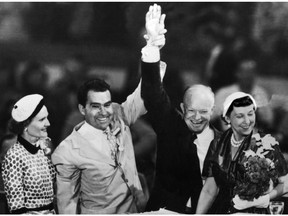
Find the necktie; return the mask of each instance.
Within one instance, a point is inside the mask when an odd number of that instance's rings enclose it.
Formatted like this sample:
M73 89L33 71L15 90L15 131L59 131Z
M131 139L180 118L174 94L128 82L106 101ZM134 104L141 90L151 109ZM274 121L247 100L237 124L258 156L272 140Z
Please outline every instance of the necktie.
M197 136L194 132L191 136L191 140L194 145L194 142L197 138Z
M194 132L191 136L191 144L190 142L191 146L190 144L192 150L191 151L192 154L195 159L195 166L198 167L199 172L201 173L200 168L199 160L197 152L197 147L195 143L194 143L197 138L197 136Z
M116 161L116 157L118 149L117 140L116 136L112 133L109 127L107 127L107 129L103 132L107 135L107 139L110 147L111 158Z

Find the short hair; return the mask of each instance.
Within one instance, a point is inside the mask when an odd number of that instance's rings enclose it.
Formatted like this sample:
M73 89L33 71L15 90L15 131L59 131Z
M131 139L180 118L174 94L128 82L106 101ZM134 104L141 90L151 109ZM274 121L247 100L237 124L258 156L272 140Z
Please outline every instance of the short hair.
M234 100L229 107L227 111L225 116L229 116L231 113L233 109L233 107L242 107L251 106L249 105L254 104L250 97L248 96L244 96L246 97L239 98ZM222 120L227 123L225 119L226 118L221 115Z
M16 137L16 135L12 133L9 133L5 134L1 137L0 142L0 154L3 146L3 144L6 140L10 140Z
M186 99L187 99L188 95L195 95L193 94L205 95L205 97L206 97L208 98L206 99L211 101L212 108L214 106L215 100L215 96L212 90L209 86L207 86L200 84L196 84L188 87L184 90L183 100L184 104Z
M8 127L9 131L10 131L15 134L17 135L21 135L24 131L25 128L31 123L32 119L30 118L24 121L20 122L18 122L11 118L8 123Z
M83 83L79 88L77 96L78 100L78 103L82 105L83 106L85 106L87 101L87 95L90 90L97 92L101 92L110 91L110 85L105 82L104 80L100 79L96 78L98 79L89 80Z

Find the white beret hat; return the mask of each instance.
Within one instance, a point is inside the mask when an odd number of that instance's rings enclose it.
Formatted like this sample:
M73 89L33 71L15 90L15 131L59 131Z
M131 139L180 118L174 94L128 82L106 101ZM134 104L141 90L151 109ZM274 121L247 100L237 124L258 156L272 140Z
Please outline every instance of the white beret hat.
M223 111L222 115L224 118L230 106L233 102L235 100L241 98L246 97L248 96L252 101L256 111L257 107L257 106L256 102L253 97L249 94L242 92L236 92L231 94L230 94L225 100L223 104Z
M27 95L18 100L13 107L11 114L13 119L18 122L22 122L28 119L36 116L39 112L43 106L44 104L43 100L43 96L39 94L30 94L32 95Z

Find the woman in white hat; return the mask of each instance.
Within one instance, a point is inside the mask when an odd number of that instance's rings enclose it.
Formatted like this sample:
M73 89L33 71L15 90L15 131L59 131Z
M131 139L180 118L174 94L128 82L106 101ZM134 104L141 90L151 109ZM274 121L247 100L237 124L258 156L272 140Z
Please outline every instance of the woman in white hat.
M280 151L278 142L269 134L265 134L258 131L255 126L256 119L255 112L257 108L256 102L252 96L243 92L236 92L228 96L224 102L222 118L230 127L222 136L214 146L210 146L207 156L210 160L209 170L207 174L208 177L203 188L199 199L196 213L200 214L207 213L214 213L221 214L237 212L254 213L268 213L268 207L270 200L281 196L284 192L283 185L281 180L287 173L287 166L283 156ZM264 171L258 168L263 165L267 167L266 176ZM249 161L254 161L255 163L251 165Z
M54 196L53 185L55 178L55 170L49 157L50 149L47 144L49 141L47 129L50 125L48 118L48 112L43 100L43 96L38 94L32 94L24 97L17 101L12 110L12 120L10 126L11 131L17 134L17 141L6 153L2 166L2 174L4 182L5 195L6 195L9 211L14 214L23 213L34 214L32 213L48 214L55 213L53 204Z

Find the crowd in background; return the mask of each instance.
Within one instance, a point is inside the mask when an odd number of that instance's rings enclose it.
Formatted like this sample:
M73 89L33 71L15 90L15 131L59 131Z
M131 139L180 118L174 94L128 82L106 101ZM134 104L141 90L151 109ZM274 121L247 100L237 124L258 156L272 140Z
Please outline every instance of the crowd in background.
M7 126L11 116L11 110L16 101L24 95L36 93L43 95L49 112L49 121L52 123L49 129L49 135L55 148L72 131L73 127L83 119L78 110L76 94L78 88L83 81L94 78L89 71L91 71L91 67L85 60L83 56L75 54L68 57L61 62L56 68L42 62L32 61L17 61L12 58L4 58L0 59L0 96L1 100L0 111L0 161L9 147L15 142L15 136L11 134ZM242 69L242 73L240 76L240 61L237 57L233 58L234 53L231 54L232 50L226 48L215 55L213 53L210 62L207 58L207 71L211 74L200 81L209 84L215 93L217 104L217 96L221 89L234 84L240 84L240 78L245 78L244 85L251 81L251 86L243 91L248 92L253 89L257 75L257 65L252 65L246 73ZM145 116L135 123L131 129L134 141L134 147L138 171L143 175L140 179L145 186L146 192L149 196L153 183L155 163L156 141L156 136ZM281 149L285 157L288 152L288 130L286 129L288 124L288 104L287 95L276 95L264 89L266 103L262 106L269 109L263 116L264 120L260 118L260 128L275 135L279 141ZM169 69L164 79L164 85L168 88L168 92L171 96L172 102L176 105L182 100L181 95L185 87L178 77L177 72L169 73L173 68ZM124 97L116 92L114 101L120 102ZM215 117L214 121L218 129L224 130L219 122ZM1 202L0 209L5 211L5 206ZM254 61L254 59L246 56L245 60ZM3 185L0 181L0 190L3 191ZM5 194L0 193L1 201ZM125 86L125 90L129 90L130 86ZM171 73L175 76L171 78Z

